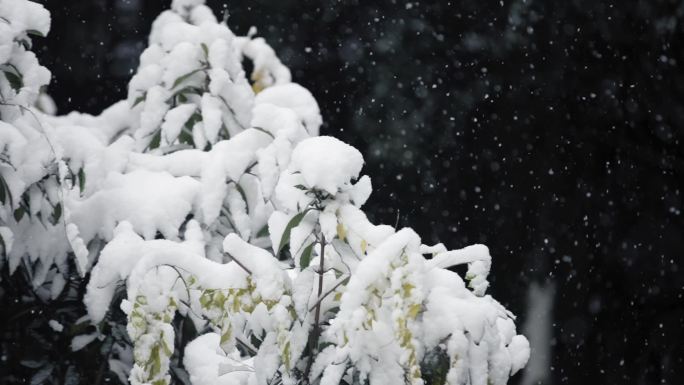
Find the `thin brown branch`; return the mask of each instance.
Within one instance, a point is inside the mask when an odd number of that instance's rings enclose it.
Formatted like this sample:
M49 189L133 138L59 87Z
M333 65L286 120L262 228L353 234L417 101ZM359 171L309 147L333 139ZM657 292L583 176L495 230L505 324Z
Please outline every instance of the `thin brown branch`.
M313 337L309 339L310 343L309 350L309 359L303 376L306 383L309 383L308 377L310 372L313 361L315 355L314 352L318 343L320 332L320 319L321 301L317 301L315 308L314 322ZM322 237L321 244L321 254L319 260L319 266L318 273L319 277L318 282L318 293L317 297L321 299L322 293L324 266L324 256L326 243L324 237Z
M252 275L252 272L242 263L232 255L228 253L226 253L233 261L250 275Z
M319 296L315 304L310 307L309 311L313 311L315 307L320 305L323 300L332 293L336 289L343 284L344 284L349 281L350 275L341 278L327 291L323 295Z

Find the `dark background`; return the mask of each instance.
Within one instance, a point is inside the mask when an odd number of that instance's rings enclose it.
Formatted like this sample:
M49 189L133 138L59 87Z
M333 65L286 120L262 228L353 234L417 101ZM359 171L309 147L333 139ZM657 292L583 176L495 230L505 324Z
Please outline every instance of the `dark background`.
M375 192L365 209L375 221L414 227L428 244L440 241L455 249L475 242L488 244L494 259L491 294L524 320L527 288L533 282L555 281L551 370L550 384L684 384L684 275L680 272L684 230L682 214L684 107L684 5L681 1L461 0L435 2L257 0L208 3L219 15L228 10L230 27L241 36L254 24L292 71L294 80L311 90L321 107L325 123L322 131L354 145L366 156L365 172L372 177ZM52 13L53 26L48 38L35 43L40 61L54 73L50 90L62 114L72 110L94 113L125 97L128 80L136 68L153 18L170 4L166 1L120 0L65 1L42 1Z

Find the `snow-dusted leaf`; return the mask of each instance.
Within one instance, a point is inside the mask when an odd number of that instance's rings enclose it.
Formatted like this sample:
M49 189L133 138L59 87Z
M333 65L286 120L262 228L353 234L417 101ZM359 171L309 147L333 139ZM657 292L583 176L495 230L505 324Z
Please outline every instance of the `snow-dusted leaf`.
M21 360L20 363L23 366L28 368L35 369L39 368L46 364L47 363L43 360L44 361L28 360Z
M47 364L39 369L31 378L30 385L40 385L46 383L52 372L55 367L51 364Z
M24 85L22 76L6 70L7 71L3 71L4 74L13 89L18 92Z
M299 213L294 216L290 220L287 224L281 237L281 238L276 255L280 255L281 252L288 243L289 245L291 231L295 227L300 223L308 211L307 209L303 212Z
M64 385L77 385L81 383L80 378L78 371L74 365L70 365L67 369L64 379Z
M80 350L89 344L93 341L98 337L98 333L90 333L92 334L79 335L74 337L71 342L71 350L75 352Z
M201 71L203 71L203 69L196 69L194 70L189 72L177 78L174 82L171 88L175 88L193 75Z
M42 32L37 30L29 29L30 30L26 30L26 32L27 34L39 37L45 37L45 36Z
M309 265L311 260L313 247L314 247L315 243L311 243L303 250L300 259L300 268L303 269L307 268Z

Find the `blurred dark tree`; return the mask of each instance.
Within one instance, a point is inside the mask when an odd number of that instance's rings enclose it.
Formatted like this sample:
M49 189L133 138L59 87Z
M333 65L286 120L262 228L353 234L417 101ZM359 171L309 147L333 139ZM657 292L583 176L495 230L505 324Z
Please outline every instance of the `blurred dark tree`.
M366 208L378 222L413 226L428 243L442 241L451 249L476 242L488 244L494 257L492 294L517 314L524 314L527 285L534 281L555 281L556 288L551 384L617 383L652 384L684 384L684 276L679 270L683 251L682 189L684 182L684 2L671 0L609 1L555 0L403 2L399 1L207 1L218 14L228 13L231 29L244 35L252 24L271 43L299 82L311 90L319 102L326 122L322 133L337 136L359 148L367 160L365 172L372 176L375 190ZM76 110L94 113L125 97L127 81L135 69L153 18L169 4L162 1L123 0L43 1L54 15L51 36L37 44L40 61L54 72L50 90L61 112ZM11 300L5 292L2 304Z

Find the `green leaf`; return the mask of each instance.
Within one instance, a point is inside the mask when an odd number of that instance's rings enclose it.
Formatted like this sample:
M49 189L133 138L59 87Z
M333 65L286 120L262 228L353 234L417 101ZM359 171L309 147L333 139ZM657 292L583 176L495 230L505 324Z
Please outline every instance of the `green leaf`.
M266 224L259 230L256 236L258 238L269 236L270 233L269 232L268 224Z
M11 200L12 202L11 194L4 179L2 175L0 173L0 202L4 205L7 201L9 196L10 205L11 207Z
M4 74L13 89L18 92L23 86L23 80L21 75L8 71L3 71Z
M202 121L202 116L199 112L194 112L189 119L185 122L184 126L189 129L192 130L195 124L198 122Z
M184 144L193 145L193 139L191 131L187 130L188 129L183 129L179 135L178 138L179 142Z
M22 219L25 214L25 210L23 206L19 206L14 212L14 217L16 222L18 222Z
M24 49L28 51L32 49L32 44L29 38L19 38L15 40L15 41L21 45Z
M173 352L169 346L164 338L162 338L161 341L162 348L165 355L169 357L173 354Z
M166 101L167 103L172 102L174 98L179 97L183 94L183 97L188 97L184 94L191 94L202 95L204 91L200 88L193 86L186 86L174 92Z
M326 348L330 346L335 346L335 344L331 342L329 342L325 341L327 342L322 342L318 344L318 351L320 352L324 350Z
M211 297L207 295L202 295L200 298L200 303L201 307L207 309L211 302Z
M148 149L151 150L158 148L160 146L161 138L161 130L159 129L154 135L151 140L149 146L148 144Z
M0 233L0 246L2 250L2 254L0 254L4 257L6 257L7 253L6 244L5 245L4 239Z
M220 340L220 345L226 344L226 343L230 341L231 335L231 333L229 329L228 331L221 335Z
M330 313L334 315L338 313L340 309L338 305L327 310L326 313Z
M69 334L76 336L74 335L84 334L90 325L90 321L81 321L80 323L72 324L69 329Z
M276 255L277 257L288 243L289 243L290 239L291 230L298 225L304 217L308 211L308 209L303 212L299 213L292 218L288 223L282 235L280 243L277 251Z
M237 190L240 194L242 198L245 203L246 213L249 214L249 206L245 192L239 183L236 183L235 185Z
M219 130L225 134L223 138L224 139L229 139L231 138L230 131L229 133L228 129L225 124L222 124L221 130Z
M153 377L161 372L161 359L160 354L159 345L154 345L151 350L150 357L147 365L151 365L150 372L150 376Z
M139 104L140 103L146 100L146 93L143 93L141 96L137 97L131 107L132 108Z
M208 59L208 48L206 44L205 43L201 43L200 45L202 50L204 54L205 59Z
M178 85L182 83L196 73L201 71L203 70L201 67L200 69L196 69L190 72L179 77L175 80L173 84L172 89L176 88Z
M251 127L254 129L258 131L262 132L275 139L274 135L270 132L261 127Z
M418 315L422 310L422 305L420 304L414 304L409 307L408 316L408 317L412 319L416 319Z
M57 204L54 208L53 212L51 216L50 221L53 225L56 225L59 221L62 215L62 207L61 203L57 203Z
M79 189L81 194L83 193L85 189L86 178L83 167L82 169L81 167L78 173L78 177Z
M36 30L30 29L31 30L26 30L27 34L34 36L42 37L46 37L41 32Z
M425 353L420 365L422 376L426 384L439 385L443 385L447 383L447 374L450 368L450 358L446 352L446 351L440 348L437 348Z
M306 191L307 190L309 189L305 186L300 184L293 186L298 189Z
M300 264L301 270L303 270L309 266L311 260L313 247L314 247L315 242L313 242L307 246L303 251L300 260Z
M282 360L285 364L286 368L289 367L290 363L291 355L291 347L290 342L287 342L282 352Z

